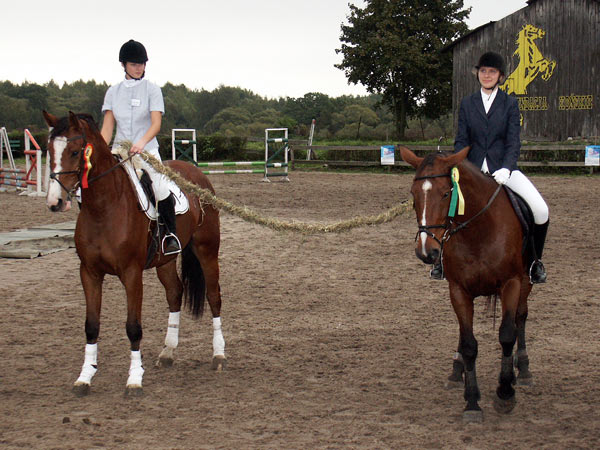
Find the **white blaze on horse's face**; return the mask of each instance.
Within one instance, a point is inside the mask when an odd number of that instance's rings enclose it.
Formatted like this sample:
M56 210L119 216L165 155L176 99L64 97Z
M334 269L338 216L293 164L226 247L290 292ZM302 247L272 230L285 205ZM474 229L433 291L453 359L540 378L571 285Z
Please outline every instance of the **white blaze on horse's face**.
M62 171L61 161L63 153L67 145L67 137L55 137L53 143L54 157L53 162L55 167L51 168L54 173L58 173ZM46 202L49 208L58 204L62 196L62 188L56 180L50 178L49 182L48 191Z
M423 194L423 207L421 219L420 224L422 227L427 225L426 217L427 207L427 196L428 192L432 190L432 184L429 180L425 180L422 186ZM425 244L426 243L427 235L425 232L421 232L419 236L421 242L421 246L423 255L427 254L426 253Z

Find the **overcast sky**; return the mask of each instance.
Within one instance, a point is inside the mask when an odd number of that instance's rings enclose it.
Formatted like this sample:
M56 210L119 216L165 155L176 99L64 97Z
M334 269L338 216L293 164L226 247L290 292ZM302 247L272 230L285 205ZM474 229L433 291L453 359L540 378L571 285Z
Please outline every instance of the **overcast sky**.
M161 86L167 82L185 84L188 88L212 90L220 85L239 86L265 97L300 97L309 92L321 92L333 97L344 95L365 95L366 91L362 85L349 85L342 71L333 67L342 57L334 52L340 45L340 26L349 13L348 2L363 8L363 0L149 0L127 1L106 0L94 2L78 0L10 0L2 3L0 30L0 79L20 83L27 81L42 84L52 79L60 84L81 79L113 84L121 80L123 75L118 59L119 47L130 38L143 42L148 52L147 78ZM473 7L468 23L470 28L502 18L526 6L526 0L465 0L465 7Z

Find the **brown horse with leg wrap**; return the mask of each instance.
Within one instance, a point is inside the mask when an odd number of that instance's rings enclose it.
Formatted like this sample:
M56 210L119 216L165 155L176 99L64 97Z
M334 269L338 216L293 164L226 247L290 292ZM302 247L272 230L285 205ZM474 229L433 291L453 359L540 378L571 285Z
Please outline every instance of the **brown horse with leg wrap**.
M152 259L148 258L149 247L154 236L151 231L154 227L140 207L130 179L110 150L90 116L70 113L68 117L60 119L44 111L44 117L50 128L48 148L51 172L46 205L54 212L70 209L72 195L81 186L81 205L75 232L75 243L80 262L80 275L86 301L85 331L87 340L84 363L79 377L73 387L77 396L89 393L92 378L97 371L97 343L99 332L103 281L106 274L118 276L125 289L127 300L126 332L131 344L131 363L126 388L126 395L138 395L142 393L143 369L140 350L142 327L143 270L154 266L159 279L165 289L169 310L168 329L164 348L159 357L158 365L170 367L178 340L179 314L183 296L194 317L202 316L205 295L213 315L213 368L220 369L226 364L220 318L221 304L218 255L220 242L219 212L211 206L200 204L197 197L188 195L189 211L177 217L177 235L183 247L181 280L176 270L176 255L165 256L159 251ZM188 163L172 161L167 164L188 180L203 188L215 191L201 170Z
M424 263L432 264L441 258L444 276L448 280L451 302L459 323L460 334L458 348L449 382L464 383L464 397L467 403L462 418L468 422L481 422L484 414L478 404L480 393L477 382L475 365L478 348L473 332L474 298L478 296L499 296L502 304L502 319L499 331L499 340L502 347L501 368L494 406L498 412L509 413L515 406L515 391L513 387L517 380L527 385L531 379L525 341L525 325L527 317L527 299L532 288L527 271L527 256L523 251L523 233L521 225L506 193L490 176L486 176L466 159L470 147L454 153L435 152L422 159L405 147L400 147L402 158L417 169L411 190L418 224L415 253ZM462 191L464 211L462 215L455 214L452 196L459 200ZM513 358L513 347L518 340L518 353ZM518 366L519 376L515 377L513 362Z

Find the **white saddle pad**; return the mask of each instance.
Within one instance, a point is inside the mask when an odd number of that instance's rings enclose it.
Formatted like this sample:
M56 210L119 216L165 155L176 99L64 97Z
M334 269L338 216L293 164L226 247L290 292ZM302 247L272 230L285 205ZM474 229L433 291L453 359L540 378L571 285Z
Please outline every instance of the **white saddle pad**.
M157 216L156 208L152 205L143 189L135 170L132 164L125 163L124 166L135 188L139 203L142 209L150 220L156 220ZM187 198L183 192L175 182L169 180L169 190L174 194L175 202L175 214L185 214L189 209L189 203Z

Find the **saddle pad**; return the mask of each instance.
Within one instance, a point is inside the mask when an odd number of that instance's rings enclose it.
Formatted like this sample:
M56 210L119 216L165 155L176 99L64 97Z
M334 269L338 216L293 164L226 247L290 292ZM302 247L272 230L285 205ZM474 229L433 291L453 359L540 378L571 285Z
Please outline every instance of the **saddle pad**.
M137 195L140 206L150 220L157 220L157 214L155 206L151 203L146 195L140 182L135 169L132 164L124 164L127 173L135 189L134 189ZM175 182L169 180L169 190L174 194L175 202L175 214L185 214L189 209L189 203L187 197Z

